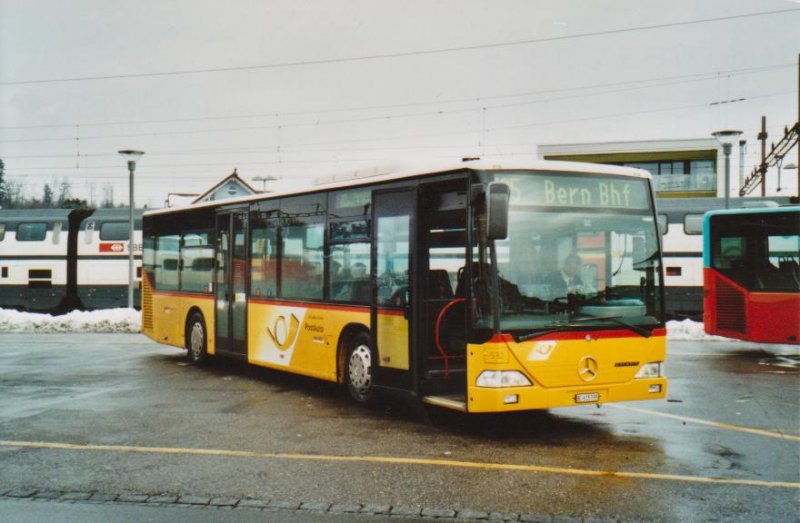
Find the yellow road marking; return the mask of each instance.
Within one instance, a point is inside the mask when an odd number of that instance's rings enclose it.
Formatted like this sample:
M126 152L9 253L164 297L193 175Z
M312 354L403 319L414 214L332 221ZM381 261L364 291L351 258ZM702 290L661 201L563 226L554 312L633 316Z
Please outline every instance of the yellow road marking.
M792 441L800 442L800 437L766 430L737 425L694 418L671 414L619 404L606 404L605 406L619 409L632 411L664 417L692 423L753 434Z
M380 456L347 456L257 452L216 449L197 449L183 448L80 444L48 442L0 440L0 447L12 447L80 451L123 452L154 454L192 455L292 460L303 461L325 461L433 466L490 470L497 470L624 478L647 479L698 483L800 489L800 482L786 482L723 478L636 472L590 470L559 467L494 463L484 463L464 461Z

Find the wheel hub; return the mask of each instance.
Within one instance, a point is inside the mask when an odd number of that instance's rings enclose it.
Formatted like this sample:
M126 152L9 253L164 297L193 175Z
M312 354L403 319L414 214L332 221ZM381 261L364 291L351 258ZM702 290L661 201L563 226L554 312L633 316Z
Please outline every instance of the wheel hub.
M350 356L349 373L349 380L352 387L356 389L359 393L364 393L369 390L371 383L371 355L368 347L364 345L360 345L354 349Z
M193 355L197 357L202 353L202 350L204 338L203 326L199 323L195 323L192 327L190 339L191 350Z

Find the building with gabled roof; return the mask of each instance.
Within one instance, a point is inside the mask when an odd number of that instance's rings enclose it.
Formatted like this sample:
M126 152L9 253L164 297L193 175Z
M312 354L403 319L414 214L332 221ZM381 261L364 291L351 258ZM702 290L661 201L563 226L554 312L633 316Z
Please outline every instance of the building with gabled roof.
M239 177L236 167L233 172L208 190L197 197L190 203L194 204L227 199L257 194L262 191L256 190L241 178Z

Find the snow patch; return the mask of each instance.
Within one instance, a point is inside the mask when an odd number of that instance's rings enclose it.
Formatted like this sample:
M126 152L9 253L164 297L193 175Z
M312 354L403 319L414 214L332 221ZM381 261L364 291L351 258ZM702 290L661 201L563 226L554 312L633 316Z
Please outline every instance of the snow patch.
M0 332L41 332L45 333L64 332L129 333L137 333L141 331L141 312L134 309L122 308L88 311L74 311L64 315L55 316L48 314L31 313L5 309L0 309Z
M684 341L692 340L715 341L730 341L730 338L712 335L705 333L703 323L687 319L680 321L668 321L666 326L667 328L667 337L669 340Z
M112 333L116 332L137 333L141 331L141 313L135 309L121 308L89 311L74 311L65 315L55 316L47 314L30 313L4 309L0 309L0 332L89 332ZM725 341L729 338L708 335L704 331L703 324L688 319L681 321L668 321L667 326L668 340L690 340Z

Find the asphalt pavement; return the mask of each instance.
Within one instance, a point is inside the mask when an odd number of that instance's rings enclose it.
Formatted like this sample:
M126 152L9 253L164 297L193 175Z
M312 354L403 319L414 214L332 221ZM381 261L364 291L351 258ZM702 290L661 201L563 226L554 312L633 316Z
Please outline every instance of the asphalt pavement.
M669 342L667 371L670 381L667 400L569 408L522 414L467 416L389 401L372 410L352 404L336 385L230 362L216 362L204 368L187 365L182 352L132 334L1 334L0 339L0 519L19 518L64 509L64 520L159 518L161 514L225 514L294 520L362 518L366 521L427 518L528 521L639 520L670 521L797 521L800 508L800 358L792 348L734 342Z

